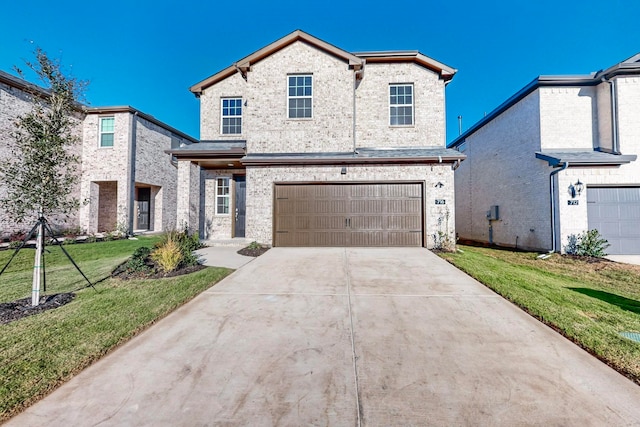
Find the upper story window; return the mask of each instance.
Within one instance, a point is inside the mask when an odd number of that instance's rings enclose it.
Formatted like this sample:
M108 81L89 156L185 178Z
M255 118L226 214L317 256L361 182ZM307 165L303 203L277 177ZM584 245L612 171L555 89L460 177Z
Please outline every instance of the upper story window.
M225 215L229 214L230 210L230 180L228 177L216 178L216 215Z
M222 124L222 134L242 134L242 98L225 98L221 100Z
M390 87L390 126L400 126L413 125L413 84L392 84Z
M288 118L312 118L312 96L313 92L312 85L312 75L290 75L288 78Z
M115 119L114 117L100 117L100 147L113 147L114 143Z

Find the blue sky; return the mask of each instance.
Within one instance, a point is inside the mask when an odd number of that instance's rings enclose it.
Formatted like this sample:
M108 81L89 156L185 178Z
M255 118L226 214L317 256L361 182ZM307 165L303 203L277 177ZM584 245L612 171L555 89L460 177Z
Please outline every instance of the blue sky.
M32 59L32 50L39 45L52 56L60 58L74 76L91 81L86 96L91 106L131 105L197 138L199 134L199 103L187 88L236 61L298 28L348 51L385 50L415 50L460 70L447 88L447 143L458 135L458 116L462 115L464 131L537 76L543 74L584 74L606 68L640 52L640 2L636 0L581 1L545 0L472 1L462 0L448 2L431 0L395 2L372 0L365 2L328 0L320 2L246 0L242 2L200 1L136 0L101 2L70 0L55 1L31 0L24 2L1 0L4 17L0 31L0 69L11 72L13 65L23 66L23 59Z

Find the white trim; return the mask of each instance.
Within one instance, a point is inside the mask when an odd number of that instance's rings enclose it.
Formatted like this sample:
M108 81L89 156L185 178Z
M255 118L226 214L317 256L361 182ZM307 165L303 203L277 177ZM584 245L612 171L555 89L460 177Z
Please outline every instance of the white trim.
M229 216L231 211L231 178L227 176L219 176L215 178L215 215L222 216ZM228 200L227 207L229 212L221 212L223 213L218 212L218 197L225 198ZM218 192L219 189L218 184L218 180L226 180L226 186L229 192L225 195L220 195Z
M388 126L393 127L415 127L415 87L414 83L389 83L388 96ZM391 110L392 106L400 107L404 107L411 106L411 124L391 124ZM411 86L411 104L391 104L391 87L406 87Z
M243 118L244 112L243 98L240 96L225 96L220 98L220 135L226 136L231 135L242 135L244 130L244 122ZM240 116L224 116L223 111L224 110L223 103L226 100L240 100L240 106L241 112ZM224 127L223 123L225 118L240 118L240 133L224 133Z
M289 73L286 77L286 116L288 120L309 120L314 118L314 101L313 96L314 88L313 73ZM311 77L311 95L307 96L289 95L289 77ZM290 117L290 111L289 104L292 99L311 99L311 117Z
M103 116L99 117L98 128L98 148L113 148L115 145L115 116ZM103 132L103 120L110 119L113 121L113 130L109 132ZM102 139L103 135L107 135L110 134L113 136L112 145L102 145Z

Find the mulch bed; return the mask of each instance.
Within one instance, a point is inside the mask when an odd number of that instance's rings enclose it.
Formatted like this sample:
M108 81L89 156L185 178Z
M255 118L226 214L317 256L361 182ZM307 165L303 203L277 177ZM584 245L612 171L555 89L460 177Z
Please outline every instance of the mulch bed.
M70 302L74 299L75 295L74 293L61 293L48 296L42 296L39 305L35 307L31 305L32 300L31 297L21 299L5 303L0 303L0 324L6 324L25 317L60 307Z
M241 255L253 257L257 257L263 254L271 248L269 247L260 245L258 248L254 247L248 246L237 251L237 253Z
M151 270L148 272L131 272L126 270L126 262L119 266L112 272L111 276L124 280L143 279L158 279L178 276L195 272L207 268L205 265L199 264L178 269L171 272L165 273L153 267L153 265L150 266Z

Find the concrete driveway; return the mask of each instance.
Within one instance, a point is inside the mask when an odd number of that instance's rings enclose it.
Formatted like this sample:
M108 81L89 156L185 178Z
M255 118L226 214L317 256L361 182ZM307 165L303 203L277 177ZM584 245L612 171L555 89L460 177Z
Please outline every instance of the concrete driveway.
M167 318L89 368L24 413L10 421L8 425L73 425L268 426L329 425L333 426L382 425L546 425L569 426L640 425L640 388L425 249L293 249L275 248L245 266Z

